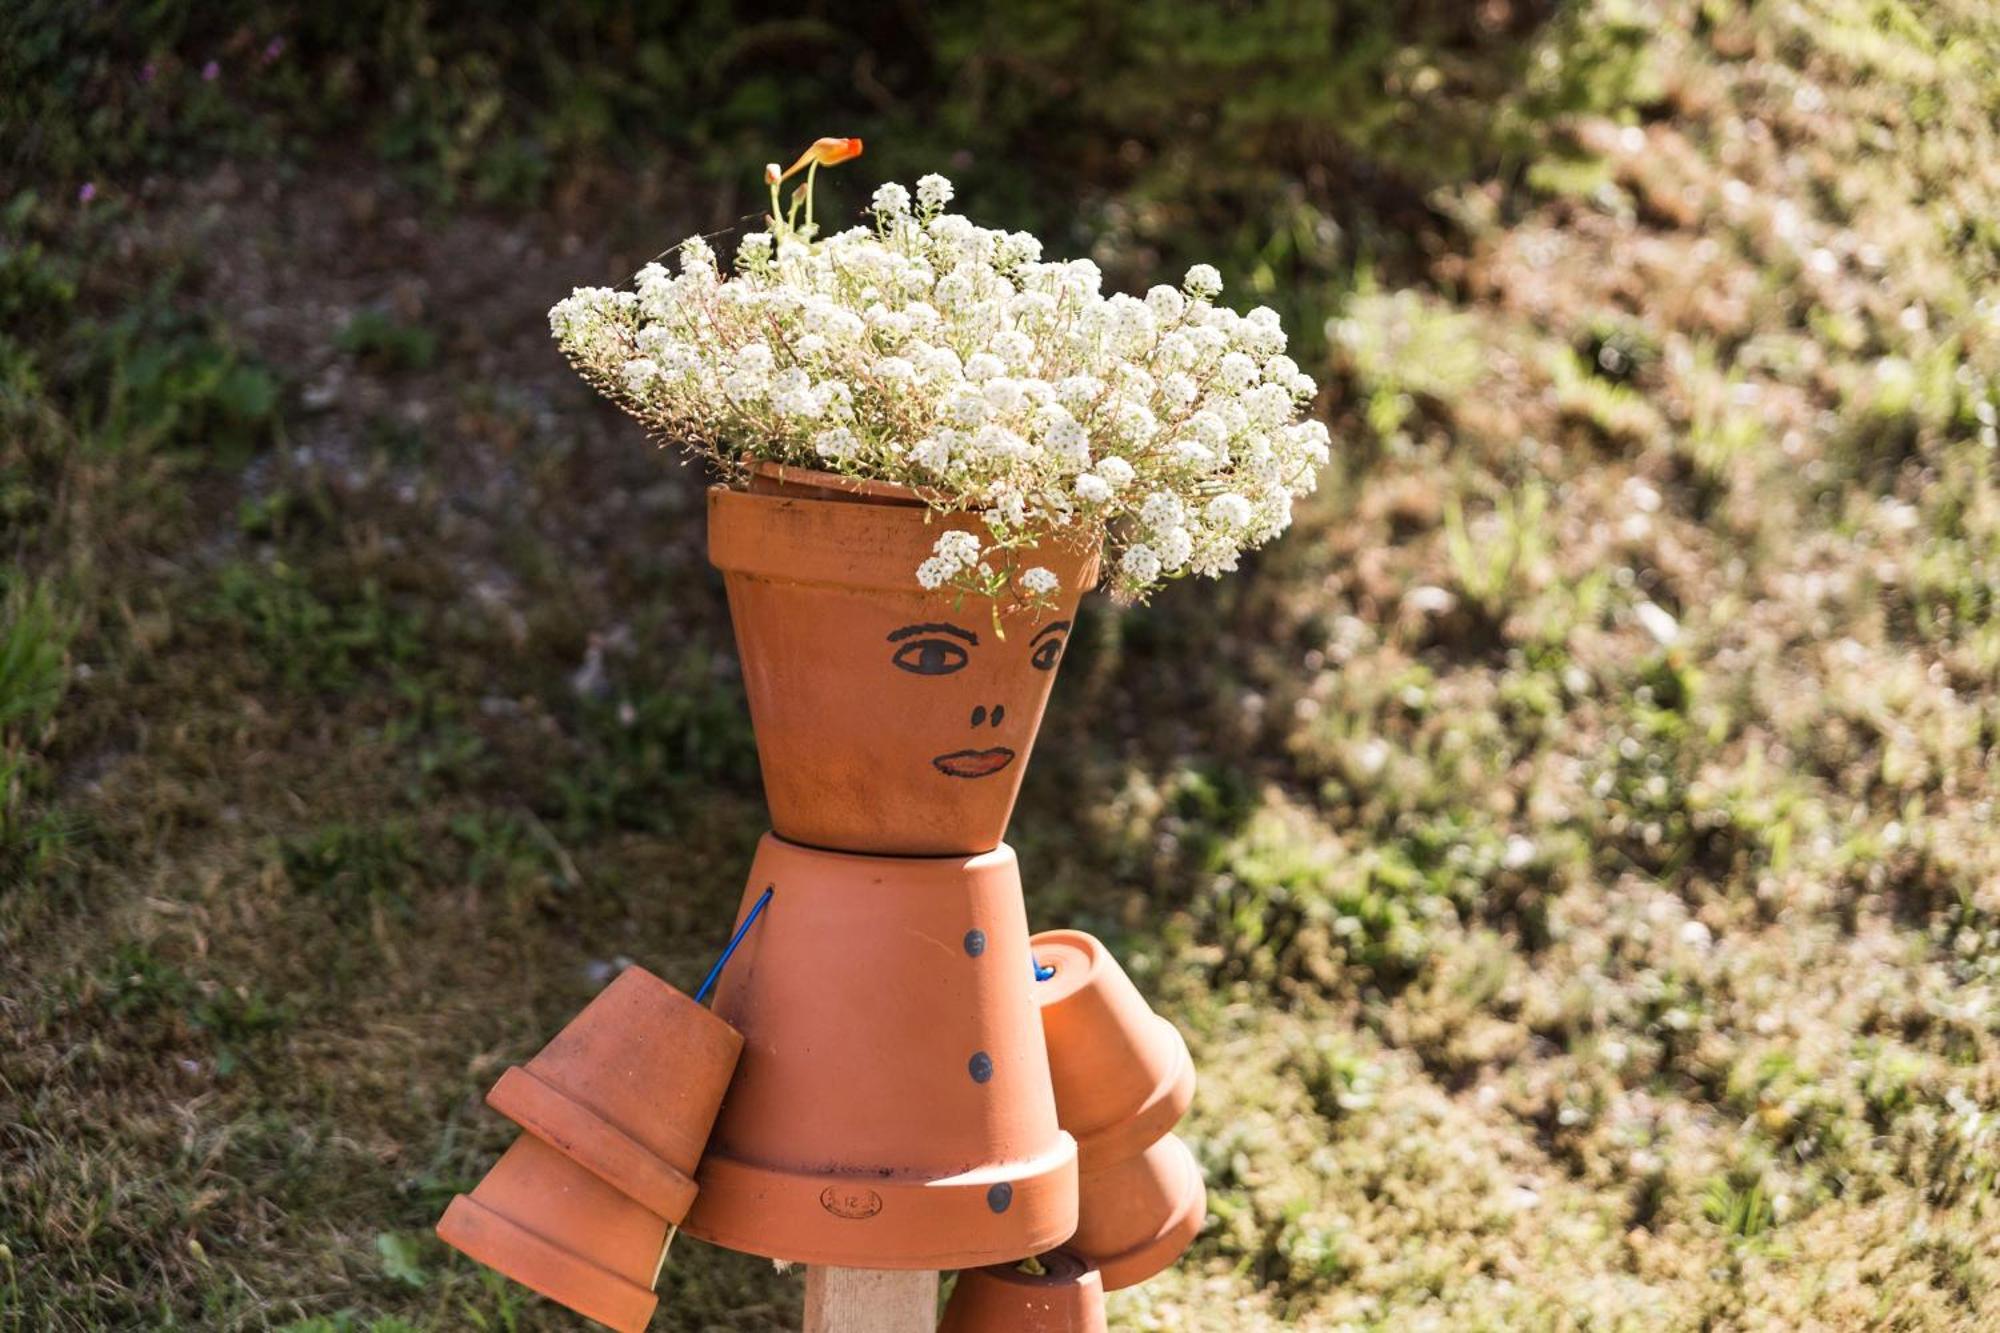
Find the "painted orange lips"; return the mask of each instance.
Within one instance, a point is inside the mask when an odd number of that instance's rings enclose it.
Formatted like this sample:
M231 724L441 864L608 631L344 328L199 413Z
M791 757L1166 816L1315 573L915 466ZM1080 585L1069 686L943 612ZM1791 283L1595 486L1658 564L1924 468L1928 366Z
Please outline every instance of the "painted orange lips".
M1016 752L1004 746L981 750L963 750L937 756L931 761L937 769L948 776L971 779L987 776L1000 771L1013 761Z

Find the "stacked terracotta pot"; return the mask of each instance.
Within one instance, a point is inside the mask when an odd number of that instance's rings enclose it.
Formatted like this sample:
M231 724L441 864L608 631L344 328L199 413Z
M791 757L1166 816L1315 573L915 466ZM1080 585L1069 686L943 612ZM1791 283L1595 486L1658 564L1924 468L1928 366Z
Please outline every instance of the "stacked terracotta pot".
M765 475L748 488L710 491L710 556L724 576L775 831L760 843L742 903L774 886L773 907L722 978L715 1011L745 1034L745 1053L699 1176L704 1189L685 1223L691 1234L737 1249L792 1261L869 1268L952 1269L1012 1260L1060 1245L1076 1227L1075 1144L1060 1127L1034 995L1027 923L1015 854L1001 842L1078 597L1094 579L1095 557L1054 549L1029 554L1062 579L1056 607L1038 612L922 590L913 576L943 529L909 493L817 476Z
M593 1320L625 1333L643 1330L658 1303L654 1291L670 1228L681 1221L697 1193L694 1172L741 1051L742 1039L728 1024L652 974L633 967L620 975L527 1065L508 1069L486 1098L489 1104L526 1130L469 1196L456 1197L437 1227L440 1236L454 1247Z
M1098 1268L1107 1291L1144 1281L1178 1260L1205 1220L1206 1191L1200 1167L1186 1144L1170 1132L1192 1103L1196 1074L1184 1040L1170 1022L1152 1012L1123 969L1099 941L1080 931L1059 930L1036 935L1030 943L1047 977L1037 987L1061 1123L1077 1140L1079 1156L1079 1222L1069 1248Z
M963 1269L945 1323L950 1330L1102 1330L1104 1291L1143 1280L1175 1259L1201 1225L1205 1194L1190 1154L1168 1131L1189 1105L1194 1073L1179 1033L1151 1012L1102 945L1074 931L1029 937L1018 866L1003 837L1080 596L1096 581L1096 554L1051 546L1017 553L1021 566L1052 569L1060 590L1040 607L921 589L913 574L946 528L978 528L965 516L938 517L908 491L765 467L746 488L710 491L710 557L724 575L773 823L749 869L738 924L768 889L771 903L722 975L711 1015L655 980L615 985L536 1059L502 1079L488 1100L528 1131L472 1195L455 1201L439 1230L458 1247L615 1329L643 1325L668 1225L733 1249L793 1262L879 1269Z

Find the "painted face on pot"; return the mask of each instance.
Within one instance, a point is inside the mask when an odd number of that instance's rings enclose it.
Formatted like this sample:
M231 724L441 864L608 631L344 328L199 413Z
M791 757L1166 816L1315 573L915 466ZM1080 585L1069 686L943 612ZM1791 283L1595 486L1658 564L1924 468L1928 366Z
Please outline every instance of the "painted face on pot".
M1007 742L1016 736L1008 724L1008 701L988 683L1007 680L1013 673L996 669L1001 654L1021 654L1035 671L1053 672L1061 657L1071 623L1063 619L996 643L989 634L985 643L975 630L953 623L934 621L905 625L887 634L891 665L900 672L925 679L924 688L950 690L965 702L964 729L960 736L939 739L947 746L929 760L934 770L950 778L973 780L999 774L1015 761L1018 750Z

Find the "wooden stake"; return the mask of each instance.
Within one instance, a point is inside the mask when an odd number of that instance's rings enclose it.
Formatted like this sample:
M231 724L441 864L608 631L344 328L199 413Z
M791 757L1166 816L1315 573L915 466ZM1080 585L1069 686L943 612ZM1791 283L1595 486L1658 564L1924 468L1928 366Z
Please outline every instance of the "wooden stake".
M927 1271L897 1271L815 1266L808 1268L803 1333L935 1333L939 1273Z

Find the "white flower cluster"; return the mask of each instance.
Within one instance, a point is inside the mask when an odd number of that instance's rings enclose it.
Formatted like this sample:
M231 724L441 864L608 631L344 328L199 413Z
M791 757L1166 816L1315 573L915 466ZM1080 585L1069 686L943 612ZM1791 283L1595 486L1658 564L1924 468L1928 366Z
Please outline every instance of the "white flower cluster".
M1100 292L1100 272L1090 260L1044 261L1035 236L983 229L946 210L952 184L931 174L910 191L891 182L874 193L874 223L816 241L780 227L744 238L730 278L698 236L681 245L679 274L648 264L631 291L580 288L550 312L561 349L588 380L653 430L734 470L747 458L795 464L914 487L941 510L977 514L990 537L948 530L915 574L922 586L993 589L995 577L1033 598L1054 592L1055 576L1044 567L1017 571L1011 552L1046 539L1106 543L1108 580L1121 596L1142 597L1167 577L1232 571L1240 553L1281 533L1330 454L1325 425L1301 414L1317 388L1289 356L1276 312L1264 307L1243 315L1212 303L1223 285L1212 266L1194 265L1180 289L1157 285L1143 298Z
M965 571L981 565L982 548L980 540L973 532L962 530L948 530L940 535L933 546L933 554L919 565L916 574L919 584L926 589L935 589L951 582Z

